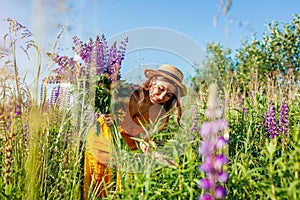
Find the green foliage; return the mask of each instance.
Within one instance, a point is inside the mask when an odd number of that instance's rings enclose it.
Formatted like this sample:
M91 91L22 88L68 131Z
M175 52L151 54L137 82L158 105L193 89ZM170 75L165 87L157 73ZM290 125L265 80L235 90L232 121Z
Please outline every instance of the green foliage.
M298 73L299 69L299 55L300 45L299 41L300 41L299 35L300 31L300 15L294 15L294 18L290 24L284 24L281 28L277 22L273 22L268 25L269 31L269 35L265 34L262 44L262 49L265 54L265 61L266 65L265 68L269 71L273 71L279 69L281 72L286 73L290 70L294 70L294 73Z
M267 102L261 98L258 106L253 106L253 101L247 98L244 105L248 110L245 114L241 107L237 112L233 112L229 115L230 121L230 140L229 149L230 161L228 170L230 174L230 178L227 186L229 199L298 199L300 194L299 191L299 156L299 139L295 136L299 134L299 116L292 111L299 109L299 104L297 100L289 105L290 111L290 127L295 127L286 135L280 135L276 138L272 140L262 132L261 121L261 113L267 106Z
M231 50L227 48L223 48L221 44L217 43L218 44L208 43L207 46L207 52L208 56L206 60L204 61L203 66L202 68L198 70L196 75L192 80L198 84L203 84L207 86L211 83L216 82L220 85L219 86L223 88L225 83L229 82L232 75L233 67L233 62L230 56L231 54Z
M97 80L96 82L97 84L95 94L95 111L98 112L105 114L111 113L111 91L111 79L104 74L97 76Z
M227 92L233 92L239 87L239 94L245 94L249 95L259 91L266 92L265 84L272 84L279 87L284 90L289 87L289 83L294 82L299 83L299 67L300 61L299 57L300 53L300 40L299 36L300 30L300 15L294 15L294 18L291 23L283 23L281 27L278 22L269 23L269 32L264 34L264 38L260 41L254 36L252 40L248 41L246 40L242 43L240 48L236 50L235 54L231 56L231 50L227 48L223 48L220 44L215 44L211 43L207 44L207 48L208 58L204 61L202 69L197 69L196 74L192 79L193 81L193 86L196 90L200 85L207 85L211 82L217 82L222 88L226 88ZM253 87L255 87L255 91L253 91Z
M119 168L121 175L121 190L114 194L113 192L107 199L164 199L195 199L200 194L200 190L198 188L198 181L201 177L198 167L200 162L196 149L198 147L199 139L181 142L179 142L184 140L179 137L186 134L186 130L175 128L176 121L172 117L170 124L165 131L155 134L156 141L160 141L163 140L163 147L157 147L155 150L162 152L172 158L176 164L174 165L165 163L161 163L146 155L145 157L140 154L136 154L143 157L134 161L134 167L132 163L132 159L122 164L123 168ZM131 167L125 167L126 165Z

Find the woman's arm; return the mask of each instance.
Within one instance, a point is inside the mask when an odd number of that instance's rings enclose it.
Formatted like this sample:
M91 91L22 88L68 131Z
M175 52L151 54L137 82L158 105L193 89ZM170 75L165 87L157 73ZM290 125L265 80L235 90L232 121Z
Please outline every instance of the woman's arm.
M152 154L152 158L156 160L156 161L160 163L176 165L176 164L173 160L166 158L166 156L164 154L160 153L157 151L153 151ZM140 149L141 149L143 153L147 154L149 153L151 149L151 145L145 140L144 141L139 143L140 147Z

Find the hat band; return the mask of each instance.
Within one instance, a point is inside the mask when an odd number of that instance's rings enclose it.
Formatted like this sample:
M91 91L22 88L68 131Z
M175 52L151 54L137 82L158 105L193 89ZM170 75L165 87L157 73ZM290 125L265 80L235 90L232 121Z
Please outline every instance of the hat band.
M158 71L162 72L170 76L175 79L179 82L181 82L181 80L176 76L172 73L171 73L168 71L163 70L159 69Z

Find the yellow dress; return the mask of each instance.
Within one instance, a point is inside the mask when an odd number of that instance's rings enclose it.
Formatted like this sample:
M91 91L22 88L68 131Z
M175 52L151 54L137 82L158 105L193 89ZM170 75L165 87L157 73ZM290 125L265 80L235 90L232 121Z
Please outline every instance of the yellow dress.
M100 133L98 136L96 128L91 129L87 136L86 150L85 154L84 169L84 191L86 199L87 199L88 194L91 184L93 184L92 188L94 193L96 193L98 197L107 197L107 188L110 188L109 184L111 179L113 175L113 168L109 165L110 161L111 142L110 139L110 127L107 126L101 118L97 118L100 125ZM138 147L135 141L130 136L125 133L123 129L120 128L120 132L124 139L127 143L131 150L137 150ZM119 189L119 184L115 186Z
M98 121L100 125L101 129L101 133L97 136L96 131L93 127L87 136L87 140L85 156L84 167L84 191L85 199L87 199L89 191L91 184L93 184L92 188L94 193L96 193L98 197L105 197L107 192L106 190L107 186L105 184L109 184L112 174L112 169L107 166L109 161L110 143L110 129L99 117Z
M102 118L100 117L95 127L91 129L87 136L86 143L86 148L84 166L84 189L85 199L87 199L90 186L97 197L106 197L108 190L111 179L113 175L113 170L111 166L109 166L110 158L111 145L110 136L111 132L109 127L105 124ZM144 132L144 130L139 124L142 120L145 124L150 119L153 122L157 122L158 116L162 116L166 112L162 112L162 105L153 105L148 109L144 109L147 111L134 116L133 117L132 110L133 107L123 104L118 112L123 114L121 116L119 113L119 117L118 124L119 130L124 139L127 143L131 150L136 150L139 148L134 139L131 138L135 137L139 137L140 133ZM117 182L116 188L119 189L118 183L118 179Z

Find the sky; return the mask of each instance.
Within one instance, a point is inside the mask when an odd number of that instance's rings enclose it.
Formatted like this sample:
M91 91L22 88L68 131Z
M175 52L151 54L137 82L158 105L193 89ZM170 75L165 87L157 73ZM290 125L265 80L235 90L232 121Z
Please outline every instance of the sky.
M63 25L68 27L63 33L56 50L65 54L72 54L72 37L76 35L84 41L88 41L88 37L94 38L98 35L104 34L110 43L115 40L119 42L125 35L129 37L127 53L121 67L124 77L135 79L142 73L141 68L146 67L157 67L161 64L166 63L172 64L180 68L187 77L193 74L194 70L193 66L200 66L206 55L205 50L207 43L219 43L224 47L230 48L233 52L241 46L242 41L247 39L251 40L255 34L258 39L268 32L267 24L273 21L288 23L292 21L294 14L300 14L300 2L295 0L233 0L230 9L226 15L223 11L219 12L220 0L195 0L191 1L153 0L0 0L0 20L10 17L16 19L31 30L34 34L36 39L41 46L42 53L50 52L54 42ZM4 36L7 26L6 21L0 21L0 34ZM216 25L212 21L220 13ZM22 70L29 71L28 67L24 66Z

